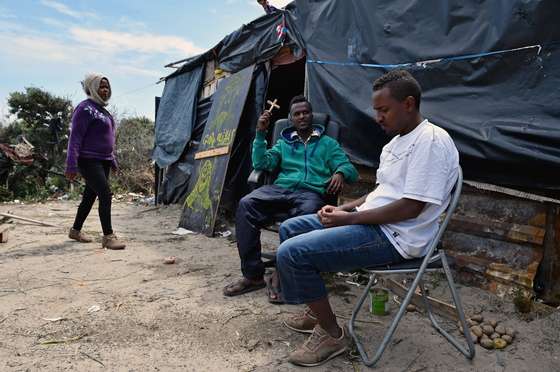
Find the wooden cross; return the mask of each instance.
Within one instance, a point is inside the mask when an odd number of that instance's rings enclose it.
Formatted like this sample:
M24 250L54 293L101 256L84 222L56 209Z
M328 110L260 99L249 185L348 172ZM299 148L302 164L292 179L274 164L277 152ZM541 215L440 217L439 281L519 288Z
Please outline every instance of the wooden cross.
M270 113L272 113L273 109L279 109L280 107L281 106L277 104L277 99L274 99L274 101L267 100L267 104L271 105L270 106L266 111Z

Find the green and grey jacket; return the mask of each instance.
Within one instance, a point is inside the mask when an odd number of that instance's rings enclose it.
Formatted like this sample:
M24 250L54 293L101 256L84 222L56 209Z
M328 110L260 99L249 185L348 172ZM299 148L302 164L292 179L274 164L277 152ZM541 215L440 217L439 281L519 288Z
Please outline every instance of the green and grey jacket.
M336 140L324 134L324 127L317 125L313 125L313 133L306 144L300 139L294 127L288 127L282 131L281 136L273 147L267 150L266 133L257 131L253 144L252 158L253 168L259 170L272 171L279 167L279 173L274 183L279 186L291 190L300 189L300 188L312 190L322 195L326 192L326 187L331 176L338 172L344 176L345 182L350 183L356 181L358 177L358 173Z

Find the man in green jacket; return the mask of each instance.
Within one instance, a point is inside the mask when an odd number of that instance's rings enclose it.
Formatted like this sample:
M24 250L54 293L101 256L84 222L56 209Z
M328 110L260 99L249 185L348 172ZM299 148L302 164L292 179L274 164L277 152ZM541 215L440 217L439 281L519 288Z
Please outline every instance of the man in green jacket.
M258 119L256 135L253 144L252 160L254 169L270 171L279 169L279 174L273 185L265 185L253 191L241 199L236 214L236 236L243 278L230 284L224 288L224 296L235 296L265 287L264 277L265 269L261 257L260 229L273 221L279 213L292 217L317 212L325 203L324 194L337 194L345 182L354 182L359 177L357 172L336 140L325 135L323 126L311 124L313 117L311 105L304 96L295 96L290 103L290 120L294 126L282 130L281 137L273 147L267 150L266 136L271 116L266 110Z

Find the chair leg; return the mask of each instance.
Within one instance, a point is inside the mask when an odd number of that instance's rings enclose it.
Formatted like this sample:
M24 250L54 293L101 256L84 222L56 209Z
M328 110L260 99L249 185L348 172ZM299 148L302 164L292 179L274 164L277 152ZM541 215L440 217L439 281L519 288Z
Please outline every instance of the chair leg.
M363 345L359 339L354 329L356 317L364 302L368 295L370 289L374 282L376 275L372 274L368 283L356 305L353 310L351 318L348 323L349 332L353 339L362 359L362 361L366 366L371 367L376 364L381 357L388 345L397 328L398 324L406 312L406 306L410 303L413 293L412 289L409 290L402 302L396 315L393 319L389 328L386 332L373 358L369 359ZM418 278L414 280L417 284Z
M440 250L441 259L442 263L455 305L457 310L458 316L463 328L463 333L466 340L468 349L464 347L452 336L439 325L432 311L430 303L427 299L422 277L425 271L425 267L421 267L417 273L415 278L404 298L399 309L376 352L372 359L369 358L365 350L354 329L357 315L369 293L370 289L374 283L376 276L375 274L371 274L368 284L364 290L353 310L351 318L348 323L349 332L353 339L359 352L363 362L366 366L371 367L380 359L395 331L400 321L406 312L406 307L409 304L416 289L419 285L421 291L424 304L433 327L441 334L455 347L470 360L475 356L475 350L473 341L470 335L470 331L467 325L459 294L456 290L449 266L444 252Z
M433 327L449 341L456 348L469 359L474 358L475 348L470 333L469 328L466 323L465 316L461 304L460 298L456 290L447 261L443 252L440 252L442 259L442 263L452 295L454 303L456 307L459 320L463 328L463 332L464 336L467 341L468 350L463 347L457 340L456 338L451 335L440 326L432 311L432 306L428 300L423 281L418 282L420 289L425 309Z
M363 362L367 366L373 366L380 358L388 342L382 343L378 349L373 359L369 359L363 345L355 331L355 324L356 318L365 301L368 296L370 290L374 283L376 278L376 274L371 274L370 278L368 283L357 302L352 312L350 320L348 322L348 329L350 334L353 339L356 346L359 352Z
M456 289L451 271L444 251L440 249L440 253L442 264L452 296L455 307L456 307L458 316L463 329L463 333L467 343L468 350L459 344L447 332L443 335L462 353L469 359L472 359L475 355L475 349L469 328L466 322L466 319L459 294Z

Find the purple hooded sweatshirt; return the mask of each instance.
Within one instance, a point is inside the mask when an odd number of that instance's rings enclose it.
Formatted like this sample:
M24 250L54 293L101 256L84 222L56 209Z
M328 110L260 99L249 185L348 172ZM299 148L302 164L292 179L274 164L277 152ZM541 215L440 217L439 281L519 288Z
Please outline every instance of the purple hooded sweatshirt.
M114 154L115 136L115 124L113 118L107 111L90 99L86 99L77 106L73 114L70 138L68 144L66 166L66 172L71 173L77 173L78 169L77 162L79 157L83 158L103 160L111 160L115 169L117 165Z

